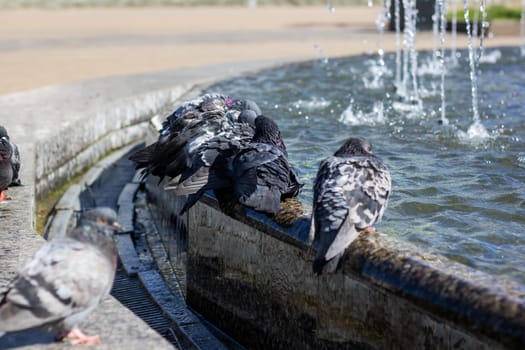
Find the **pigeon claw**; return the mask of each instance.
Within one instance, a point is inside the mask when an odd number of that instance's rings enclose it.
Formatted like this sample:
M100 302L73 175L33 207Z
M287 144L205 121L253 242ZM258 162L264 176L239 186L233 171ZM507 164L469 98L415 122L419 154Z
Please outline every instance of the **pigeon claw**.
M7 195L1 190L0 191L0 201L11 200L11 197Z
M369 233L375 232L377 230L374 227L370 226L371 227L367 227L362 230L362 232Z
M95 344L99 344L101 343L100 338L98 335L93 336L89 336L85 334L78 328L73 328L70 332L66 332L60 337L62 340L66 338L70 340L72 345L86 344L91 345Z

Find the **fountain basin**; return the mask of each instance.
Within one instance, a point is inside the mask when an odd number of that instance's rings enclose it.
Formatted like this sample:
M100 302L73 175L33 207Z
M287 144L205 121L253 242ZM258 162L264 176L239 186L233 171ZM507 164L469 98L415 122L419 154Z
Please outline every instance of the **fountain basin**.
M207 195L183 216L177 216L185 200L163 190L157 178L151 176L146 185L150 206L156 214L157 225L173 266L178 266L188 305L249 349L351 349L417 349L421 348L444 349L519 349L525 340L525 290L522 285L475 270L441 256L423 252L412 244L390 240L385 233L363 235L347 249L341 271L335 274L315 276L311 269L315 251L307 242L309 222L308 217L300 218L291 228L282 228L263 215L250 211L246 217L234 219L221 213L213 196ZM156 128L150 127L150 140L157 138Z
M495 181L517 177L504 185L519 184L521 128L519 118L504 119L505 111L494 105L481 118L484 125L471 126L468 97L450 102L449 126L438 123L440 100L433 95L431 78L426 81L425 109L417 109L394 98L395 90L374 85L374 59L360 58L358 62L332 61L332 66L319 62L300 63L204 87L204 92L219 91L260 101L263 112L278 119L292 162L299 168L301 178L307 182L302 198L307 204L311 199L311 185L319 160L334 151L344 138L357 134L369 136L377 146L376 151L391 167L394 183L394 194L379 235L363 235L347 250L341 273L318 277L310 271L315 250L306 243L307 225L303 223L290 230L280 228L269 219L250 213L247 218L233 219L221 213L212 197L206 198L189 211L188 217L176 217L182 201L160 189L155 178L148 186L151 202L165 213L158 214L165 222L174 221L178 228L164 233L164 239L173 260L185 267L186 300L193 308L249 348L360 348L369 349L446 348L479 349L520 348L525 340L525 289L520 279L520 263L510 262L517 270L499 276L488 268L492 260L483 255L466 258L435 248L427 249L419 244L430 236L433 212L446 218L449 212L441 213L439 196L441 181L446 184L443 190L457 193L444 195L449 200L458 198L477 187L479 191L466 197L466 203L456 203L449 209L470 213L480 208L467 209L471 199L485 204L483 193L496 188L474 182L479 178ZM521 185L511 191L500 182L500 190L513 192L508 201L500 198L497 210L502 214L457 221L463 228L459 237L451 235L457 228L436 229L434 233L445 247L462 240L476 240L479 227L493 220L485 232L502 238L494 228L500 219L513 227L505 231L519 241L522 225L520 215ZM485 78L507 107L521 115L519 105L509 103L523 99L508 98L505 81ZM520 80L519 58L513 55L510 73L482 62L482 70ZM437 174L434 169L422 176L418 171L440 162L447 174ZM468 95L470 88L452 79L453 96L458 97L463 89ZM468 159L476 159L479 175L472 175L467 164ZM518 257L521 244L507 246L513 257ZM483 165L487 153L500 167ZM454 171L456 166L471 183L464 184ZM343 92L335 98L326 97L331 90ZM427 187L421 180L428 176L432 181ZM478 129L486 130L485 139L477 139L481 134ZM156 139L156 131L152 127L149 138ZM505 270L499 261L493 268ZM407 200L407 193L420 199ZM312 84L323 92L313 92ZM481 246L499 241L495 238ZM512 96L521 96L519 88ZM511 163L501 160L508 155ZM516 201L518 212L512 213ZM428 70L420 75L433 75ZM501 57L509 57L504 49ZM380 77L389 77L388 70ZM400 141L392 146L391 139ZM490 94L482 91L484 99Z
M525 159L525 130L522 119L525 114L523 82L525 78L525 60L516 48L485 49L479 64L479 123L473 122L467 51L459 51L458 66L449 65L445 80L445 108L448 125L441 125L440 67L433 59L432 52L419 52L418 82L421 105L404 101L395 90L394 55L384 55L385 66L381 66L376 57L364 56L333 60L327 64L317 61L288 66L239 79L225 81L209 87L206 91L223 91L233 96L240 95L260 101L262 112L276 118L287 146L291 163L298 168L300 179L306 183L300 197L306 203L311 203L313 183L320 160L331 154L350 136L367 137L373 144L373 152L380 157L390 169L393 183L392 195L383 220L378 226L391 239L411 242L422 251L440 255L477 269L525 284L525 191L523 186Z

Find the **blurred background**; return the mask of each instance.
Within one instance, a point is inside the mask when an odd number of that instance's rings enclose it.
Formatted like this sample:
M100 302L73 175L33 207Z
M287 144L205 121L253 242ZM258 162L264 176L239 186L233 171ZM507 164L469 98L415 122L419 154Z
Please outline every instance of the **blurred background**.
M395 33L387 32L380 36L378 32L380 17L385 3L375 0L332 1L306 0L276 1L272 0L14 0L0 0L0 95L39 87L107 76L128 74L222 63L263 60L300 60L360 54L373 54L380 50L390 51L395 49ZM520 45L519 30L520 3L515 0L491 2L504 9L503 20L491 21L491 33L485 45ZM431 31L418 34L417 49L431 49L434 41ZM465 37L458 33L458 46L465 46ZM472 1L472 6L479 6L478 2ZM463 8L459 2L457 8Z

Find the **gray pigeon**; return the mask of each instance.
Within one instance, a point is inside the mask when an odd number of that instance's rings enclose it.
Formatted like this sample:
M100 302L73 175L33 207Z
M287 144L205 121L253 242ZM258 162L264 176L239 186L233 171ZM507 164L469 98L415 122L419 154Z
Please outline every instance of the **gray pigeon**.
M0 138L0 201L10 200L11 198L4 193L4 192L8 187L11 183L13 176L13 170L11 162L13 151L10 142L5 136Z
M373 230L373 225L380 220L386 208L391 189L391 178L388 170L379 158L371 153L372 146L368 141L362 138L350 138L330 157L321 162L314 185L312 228L318 248L313 265L313 271L318 274L326 272L334 272L337 268L346 248L356 239L362 230Z
M9 285L7 290L0 295L0 332L9 332L41 327L48 331L58 331L57 340L70 339L73 344L91 344L100 342L99 336L87 336L78 328L81 323L109 293L112 287L117 261L116 247L113 238L114 230L118 229L117 216L113 209L101 207L86 211L78 226L66 235L46 243L37 251L30 262L20 270L19 274Z
M276 214L280 209L280 204L283 199L297 196L303 184L299 183L295 172L288 162L286 148L278 127L272 118L260 114L255 120L255 133L252 138L246 134L242 136L225 135L211 140L203 145L203 149L198 154L200 159L193 162L196 166L182 176L178 184L168 184L167 189L174 189L177 195L190 195L183 208L182 213L191 207L209 188L214 190L222 210L230 215L243 210L242 206L272 215Z
M192 160L197 149L207 141L214 137L229 131L238 123L253 123L255 113L260 113L260 109L253 101L235 100L225 95L213 94L207 94L198 99L186 102L165 119L158 141L134 153L130 158L136 165L137 169L144 168L143 175L145 177L151 174L162 178L166 176L177 179L183 173L192 167Z
M19 175L20 167L21 163L19 151L17 145L11 141L6 129L2 126L0 126L0 138L5 137L9 141L11 145L12 151L11 163L13 170L12 180L10 186L21 186L22 184Z

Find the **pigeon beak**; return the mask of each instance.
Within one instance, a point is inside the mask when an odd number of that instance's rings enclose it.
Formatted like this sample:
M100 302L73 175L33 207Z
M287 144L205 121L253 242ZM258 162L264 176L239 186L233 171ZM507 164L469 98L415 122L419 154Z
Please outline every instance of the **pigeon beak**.
M122 227L118 222L114 222L111 226L114 230L114 231L119 232L123 232L123 228Z

